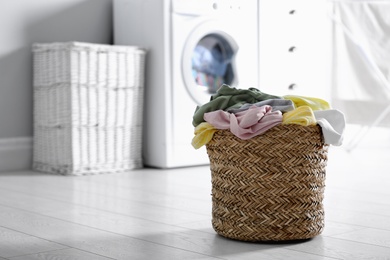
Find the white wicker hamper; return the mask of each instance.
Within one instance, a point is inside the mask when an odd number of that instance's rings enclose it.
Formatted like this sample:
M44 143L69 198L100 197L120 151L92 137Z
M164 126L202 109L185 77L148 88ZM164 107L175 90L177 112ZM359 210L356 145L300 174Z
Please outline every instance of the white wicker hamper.
M35 43L32 48L33 54L34 122L33 170L68 175L78 175L119 172L143 167L142 156L142 126L144 82L145 50L135 46L118 46L77 42L65 42L63 43Z

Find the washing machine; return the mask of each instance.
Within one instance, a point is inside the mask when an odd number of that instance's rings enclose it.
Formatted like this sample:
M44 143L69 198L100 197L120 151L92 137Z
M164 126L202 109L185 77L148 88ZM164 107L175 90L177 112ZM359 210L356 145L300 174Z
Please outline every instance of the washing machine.
M205 147L195 150L190 143L194 135L192 120L196 107L208 102L210 98L223 83L239 88L258 87L259 78L258 67L258 40L258 0L201 0L114 0L114 43L118 45L134 45L143 47L147 49L145 77L143 155L144 164L151 167L168 168L204 165L209 163Z

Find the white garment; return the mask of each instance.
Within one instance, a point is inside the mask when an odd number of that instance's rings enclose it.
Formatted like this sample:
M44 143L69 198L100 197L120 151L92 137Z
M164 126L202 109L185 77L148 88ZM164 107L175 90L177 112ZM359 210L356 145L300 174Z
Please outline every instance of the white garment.
M317 123L321 126L325 143L328 144L338 146L342 145L344 137L344 132L346 124L344 114L340 111L336 109L332 109L328 110L317 110L313 111L316 119Z

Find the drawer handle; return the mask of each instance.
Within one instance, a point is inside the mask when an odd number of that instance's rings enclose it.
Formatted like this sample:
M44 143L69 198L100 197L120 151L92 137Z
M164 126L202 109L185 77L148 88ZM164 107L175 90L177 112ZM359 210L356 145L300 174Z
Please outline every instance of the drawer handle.
M296 51L296 47L295 46L291 46L293 47L290 47L288 51L291 52L295 52Z
M288 88L290 90L295 90L297 87L298 86L294 83L293 83L289 85Z

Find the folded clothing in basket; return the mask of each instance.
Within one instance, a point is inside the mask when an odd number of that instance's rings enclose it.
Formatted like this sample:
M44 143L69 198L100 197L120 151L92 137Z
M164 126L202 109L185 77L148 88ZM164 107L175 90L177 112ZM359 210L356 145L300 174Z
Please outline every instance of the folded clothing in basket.
M275 126L282 123L282 112L278 110L272 112L272 107L267 105L262 106L258 107L254 105L250 107L246 110L235 113L230 113L222 110L218 110L204 114L204 119L213 126L218 129L229 129L235 135L241 139L246 140L263 133Z
M342 144L345 125L345 119L344 114L340 111L335 109L331 109L329 103L324 100L317 98L291 95L280 97L273 95L263 93L255 88L251 88L247 90L239 90L224 84L211 98L209 102L197 108L193 117L193 124L195 127L195 135L192 141L193 147L197 149L208 143L217 129L228 129L235 135L241 139L246 140L263 133L275 126L281 124L295 124L306 126L317 124L321 126L325 143L338 146Z
M243 89L237 89L228 85L224 84L218 89L216 94L212 95L209 102L199 107L197 107L193 117L193 126L195 127L206 120L203 119L204 113L211 112L217 110L225 110L239 108L244 105L248 103L254 103L265 100L270 99L282 99L282 97L266 94L255 88Z
M316 123L316 119L312 109L308 106L304 105L306 106L300 106L293 110L283 114L283 123L286 124L296 124L304 126L313 125L317 124Z
M282 98L293 101L295 106L295 107L308 106L312 109L315 110L325 110L330 109L330 106L328 102L324 100L319 98L309 97L300 96L292 95L286 95Z
M228 112L233 113L237 113L246 110L252 106L255 106L260 107L266 105L267 105L271 106L273 111L278 110L284 113L285 112L291 111L295 109L295 107L293 101L285 99L268 99L266 100L254 103L253 104L249 103L242 105L240 108L236 109L230 109L232 108L227 109Z
M217 129L212 125L211 124L206 122L201 122L195 129L194 135L195 133L195 135L192 140L192 146L196 149L198 149L209 142L212 138L214 134L218 129Z
M315 116L318 124L322 127L322 131L325 143L333 145L338 146L342 145L344 135L343 134L346 126L344 114L340 111L335 109L331 109L329 110L324 110L314 111Z

